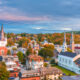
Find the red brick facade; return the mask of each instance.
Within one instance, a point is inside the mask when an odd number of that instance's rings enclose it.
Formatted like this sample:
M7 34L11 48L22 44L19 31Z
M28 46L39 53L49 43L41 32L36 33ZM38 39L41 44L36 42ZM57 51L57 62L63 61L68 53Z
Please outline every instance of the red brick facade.
M19 80L40 80L40 77L31 77L29 78L22 78Z
M7 54L7 48L5 47L0 47L0 56L6 56Z
M18 77L19 72L18 74L18 72L13 72L11 73L10 71L10 77Z

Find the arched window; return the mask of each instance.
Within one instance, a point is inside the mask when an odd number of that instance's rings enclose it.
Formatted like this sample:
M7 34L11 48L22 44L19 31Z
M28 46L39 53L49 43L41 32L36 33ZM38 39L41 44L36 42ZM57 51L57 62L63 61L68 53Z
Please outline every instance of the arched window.
M1 54L4 55L4 50L1 50Z

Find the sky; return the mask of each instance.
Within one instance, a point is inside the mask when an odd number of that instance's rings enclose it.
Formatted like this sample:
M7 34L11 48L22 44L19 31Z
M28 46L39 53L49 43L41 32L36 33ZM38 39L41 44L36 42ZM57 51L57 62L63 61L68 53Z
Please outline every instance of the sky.
M64 30L70 31L73 30L78 30L79 32L80 28L80 0L0 0L0 27L3 24L5 32L24 33L22 32L31 33L49 33L60 32Z

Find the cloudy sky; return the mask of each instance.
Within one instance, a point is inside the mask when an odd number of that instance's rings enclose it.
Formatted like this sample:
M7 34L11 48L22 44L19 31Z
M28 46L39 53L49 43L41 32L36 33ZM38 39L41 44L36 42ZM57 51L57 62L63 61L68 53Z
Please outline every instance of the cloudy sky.
M80 0L0 0L0 27L2 23L3 24L4 24L5 33L6 32L12 32L19 33L23 32L30 33L47 33L51 32L49 33L65 30L80 30Z

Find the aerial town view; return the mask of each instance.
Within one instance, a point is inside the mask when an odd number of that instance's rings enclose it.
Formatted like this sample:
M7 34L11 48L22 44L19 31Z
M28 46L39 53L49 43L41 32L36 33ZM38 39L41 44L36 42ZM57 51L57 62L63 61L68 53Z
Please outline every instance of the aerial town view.
M0 0L0 80L80 80L80 0Z

